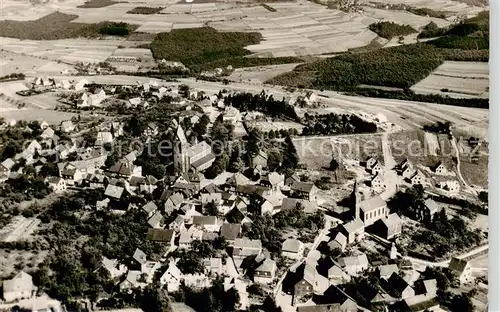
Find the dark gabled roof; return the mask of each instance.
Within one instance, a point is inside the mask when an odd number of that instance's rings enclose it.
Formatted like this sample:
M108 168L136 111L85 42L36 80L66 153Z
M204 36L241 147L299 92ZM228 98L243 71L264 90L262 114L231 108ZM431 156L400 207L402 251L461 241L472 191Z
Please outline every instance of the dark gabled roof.
M205 186L200 192L211 194L216 193L218 192L218 188L214 185L216 184L211 183L211 184Z
M392 288L401 293L409 286L407 282L400 276L396 273L394 272L390 277L388 281Z
M142 209L148 214L153 212L157 210L158 209L157 205L153 202L151 201L143 206Z
M435 172L437 169L439 167L443 164L441 163L443 162L439 161L438 162L431 166L430 169Z
M162 242L171 242L171 240L174 235L174 231L169 229L160 229L150 228L149 230L148 228L147 238L148 240Z
M454 271L456 271L462 273L465 269L468 264L468 261L464 259L460 259L455 257L453 258L452 258L449 264L449 268Z
M193 219L193 224L196 225L216 225L218 221L216 216L194 216Z
M225 215L226 220L237 223L241 223L241 222L245 217L243 213L237 208L236 207L231 210Z
M237 238L241 231L241 224L237 223L224 223L221 228L221 233L220 235L228 240L233 240Z
M116 164L109 168L108 172L116 173L122 175L131 175L133 172L135 166L132 164L127 163L119 161Z
M243 194L248 195L256 194L260 196L264 196L263 195L267 189L264 187L256 185L239 185L236 187L236 191Z
M291 184L291 189L294 191L306 192L309 193L314 188L314 184L310 182L306 182L294 181L292 185Z

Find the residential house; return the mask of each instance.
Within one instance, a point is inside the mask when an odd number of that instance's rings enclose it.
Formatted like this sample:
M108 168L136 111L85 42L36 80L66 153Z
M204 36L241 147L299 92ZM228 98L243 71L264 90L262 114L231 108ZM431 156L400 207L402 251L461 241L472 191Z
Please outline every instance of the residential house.
M377 159L373 157L369 157L366 161L366 165L365 166L368 171L371 171L374 166L378 163L378 160Z
M65 179L68 185L76 185L80 183L83 179L83 174L79 169L74 166L68 163L60 173L61 177Z
M263 197L263 201L261 205L261 215L270 214L274 214L279 211L280 211L282 203L283 197L272 194L268 194L270 195L266 195Z
M385 183L381 175L382 174L377 173L371 178L370 182L370 186L377 192L382 192L386 187Z
M385 239L391 239L397 236L401 233L402 229L402 221L397 213L392 213L386 218L381 219L376 222L376 226L378 231L375 233Z
M118 279L122 276L127 272L127 268L124 264L120 264L118 260L116 259L110 259L106 257L103 256L102 260L101 261L101 268L106 270L109 274L112 280L114 280Z
M452 272L452 273L456 275L460 281L460 283L464 283L471 279L472 269L470 262L465 259L461 259L454 257L453 257L450 262L448 267Z
M337 249L341 251L341 252L345 251L345 249L347 245L347 238L344 234L339 231L335 236L333 240L332 240L327 244L330 250L333 250Z
M423 186L427 185L427 179L423 173L419 170L416 170L409 180L412 185L423 185Z
M456 180L449 180L447 181L442 181L437 184L437 187L441 188L441 189L446 191L450 193L457 194L460 190L460 185L458 181Z
M131 163L120 160L114 165L109 168L108 171L117 175L120 176L129 178L133 176L142 176L142 168L141 166L137 166Z
M312 201L316 200L317 189L313 182L301 182L295 181L291 186L291 190L293 195L296 197L307 199L307 200Z
M146 136L154 136L158 135L159 131L159 129L157 125L153 122L149 122L146 126L146 127L143 133Z
M173 193L173 194L169 196L164 205L165 209L165 212L169 215L174 211L179 210L184 200L183 194L179 193Z
M364 222L359 219L355 219L357 220L350 221L346 223L341 226L340 230L347 238L347 244L350 244L356 241L360 241L363 237L365 232L365 227Z
M130 107L134 107L134 108L141 104L142 101L140 97L134 97L136 98L132 98L128 100L128 105L126 106Z
M213 258L208 258L202 259L202 262L205 269L206 274L212 274L219 275L223 273L223 267L222 258L218 258L212 257Z
M235 238L233 246L233 258L238 258L242 259L251 256L257 256L261 254L262 250L262 245L260 240L245 238L247 237L241 238Z
M138 248L136 248L132 257L130 260L130 267L139 268L144 264L147 262L147 257L145 253L141 250ZM148 237L149 235L149 229L148 231Z
M369 265L368 260L366 254L360 254L362 255L339 258L338 262L339 266L348 274L351 276L356 276L363 271L367 269L368 269Z
M174 260L170 260L168 264L168 267L164 274L160 277L160 285L166 287L167 291L169 292L173 292L178 291L181 284L183 277L183 275L179 268L176 266L176 262Z
M401 173L402 177L407 180L410 180L413 175L414 175L415 171L412 166L411 163L409 163L402 169Z
M289 238L284 241L282 245L282 249L281 254L282 256L294 259L299 259L303 256L304 250L304 245L301 241L297 239L293 239Z
M300 299L307 295L323 295L330 285L329 280L318 272L315 266L308 263L303 263L296 269L294 273L295 273L298 281L294 285L293 298L293 303L296 303Z
M190 228L183 230L180 231L179 244L179 248L190 249L191 247L192 242L196 240L202 241L203 237L203 231L199 229L194 226L191 226Z
M209 232L219 232L221 227L221 226L217 217L215 216L193 216L193 225L197 226Z
M242 227L241 224L237 223L223 223L221 227L220 236L222 237L228 242L229 246L232 246L236 238L240 237Z
M297 308L297 312L345 312L356 311L358 310L356 302L348 298L344 302L340 303L323 304L299 306Z
M105 190L105 191L104 195L112 200L119 201L123 199L129 195L128 192L123 187L110 184L108 184Z
M276 263L275 261L268 258L266 258L255 270L254 276L254 280L256 283L267 284L272 283L275 277L275 275L277 268Z
M175 232L179 232L183 230L185 230L185 225L184 218L180 215L178 215L168 226L168 228L175 231Z
M262 169L267 167L268 156L267 153L262 150L258 150L260 151L256 155L252 157L251 162L253 168Z
M0 172L4 172L6 173L10 172L12 168L15 164L15 161L10 158L7 158L1 163L0 168Z
M50 176L46 178L45 181L48 185L49 188L54 192L59 193L64 191L67 189L67 185L65 180L64 179L59 177Z
M60 126L60 130L65 133L69 133L74 131L76 128L76 127L71 120L68 120L61 122Z
M271 172L265 176L260 180L260 184L263 186L270 188L272 192L279 192L281 189L285 184L285 177L283 174L279 174L276 172Z
M142 207L142 210L146 213L147 217L148 218L150 218L154 215L158 208L156 204L152 201L150 201Z
M102 146L106 144L109 144L113 142L113 137L111 133L112 132L98 132L97 135L97 137L94 145L97 146Z
M88 82L87 79L82 79L80 80L76 83L74 85L74 90L78 92L79 91L85 90L84 89L85 85L89 83Z
M377 162L371 169L371 174L374 175L378 175L382 173L384 169L384 168L380 162Z
M160 211L155 211L153 215L149 218L148 223L152 228L163 228L163 223L164 219Z
M175 247L174 241L175 237L175 233L173 230L169 229L149 228L147 234L147 239L151 241L157 242L164 243L168 250L174 249L172 248Z
M31 275L23 271L19 271L12 279L5 279L3 282L3 297L6 302L12 302L23 299L27 299L32 298L35 294L37 288L34 286Z
M437 162L437 163L430 167L431 171L437 174L447 174L448 172L448 171L444 165L441 161Z
M388 280L388 284L390 285L392 293L396 298L406 299L415 296L415 292L413 288L400 276L396 273L393 273Z
M388 264L386 265L381 265L377 267L377 270L379 274L379 277L384 279L387 280L391 277L393 273L399 274L399 269L397 265L395 264Z
M409 209L415 219L419 221L427 221L431 220L435 213L437 213L441 210L438 205L435 201L429 198L425 200L423 205L420 205L410 206Z

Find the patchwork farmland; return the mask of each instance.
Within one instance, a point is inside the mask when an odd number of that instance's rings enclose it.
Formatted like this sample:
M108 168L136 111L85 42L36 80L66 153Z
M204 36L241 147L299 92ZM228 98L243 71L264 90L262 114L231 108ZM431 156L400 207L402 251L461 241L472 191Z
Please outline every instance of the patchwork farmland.
M414 92L422 94L439 94L459 98L488 98L489 78L489 72L488 63L484 62L460 62L448 61L440 66L427 77L416 84L411 88Z

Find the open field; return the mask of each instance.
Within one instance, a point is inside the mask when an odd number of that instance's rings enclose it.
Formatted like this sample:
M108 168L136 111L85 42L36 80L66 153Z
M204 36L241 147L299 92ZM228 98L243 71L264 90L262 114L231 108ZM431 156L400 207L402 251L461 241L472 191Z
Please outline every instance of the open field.
M50 124L58 124L63 121L69 120L73 117L77 117L77 114L59 111L46 110L42 109L21 109L19 110L14 110L4 111L0 110L0 116L8 120L20 120L33 121L37 120L42 119L46 121Z
M70 72L75 72L75 69L70 65L50 61L43 57L24 55L3 50L4 51L0 51L0 76L4 76L13 73L23 73L26 75L51 75L55 74L59 75L62 71L67 70ZM4 48L3 44L1 48Z
M109 38L105 40L89 39L80 38L76 39L46 40L47 41L24 40L9 38L1 38L3 50L13 52L17 52L17 56L10 56L15 63L22 63L26 57L18 53L22 53L39 58L34 64L41 64L40 65L48 63L48 60L57 61L74 64L78 62L103 62L115 54L119 56L123 54L118 47L122 47L129 48L140 44L143 42L137 42L127 41L122 38ZM145 58L152 54L147 49L141 49ZM32 62L30 61L22 67L23 69ZM62 66L62 64L58 64L57 68ZM44 59L44 63L40 62Z
M11 0L3 2L0 20L27 21L37 19L56 11L77 16L70 24L92 24L106 21L119 22L123 21L138 26L137 32L156 33L167 32L173 29L178 29L209 26L221 31L241 31L246 32L259 31L263 36L264 41L247 47L251 52L259 56L296 56L339 52L369 44L377 35L367 28L369 24L379 21L390 21L408 24L417 29L427 24L432 20L442 27L448 24L446 20L431 18L400 11L394 12L367 7L364 14L350 14L335 10L328 9L324 6L310 2L279 2L267 4L276 11L271 11L257 3L239 4L219 2L205 3L179 3L175 1L148 1L148 7L165 7L162 11L155 14L134 14L126 13L139 6L139 1L120 2L105 6L91 9L77 6L83 4L83 0L70 0L43 7L37 12L30 5ZM460 11L467 11L464 7Z
M365 0L362 2L368 3L372 2L384 4L393 4L391 5L404 4L409 5L413 7L420 8L428 8L437 11L442 11L449 12L455 15L462 14L471 15L479 13L487 8L488 2L484 0L463 0L457 1L437 0L433 1L423 0Z
M236 69L228 78L228 80L233 81L239 82L258 83L263 83L268 80L278 75L289 71L299 64L297 63L293 63L291 64L272 65L266 66L261 66L240 68Z
M436 94L447 95L451 97L464 98L488 98L489 76L489 72L488 63L482 62L459 62L447 61L440 66L427 77L410 88L415 92L422 94Z
M300 163L304 163L308 169L319 169L324 167L328 167L332 157L343 160L348 159L362 161L370 156L374 156L378 158L382 158L382 147L381 134L359 134L355 135L323 136L300 137L294 138L293 142L299 155Z

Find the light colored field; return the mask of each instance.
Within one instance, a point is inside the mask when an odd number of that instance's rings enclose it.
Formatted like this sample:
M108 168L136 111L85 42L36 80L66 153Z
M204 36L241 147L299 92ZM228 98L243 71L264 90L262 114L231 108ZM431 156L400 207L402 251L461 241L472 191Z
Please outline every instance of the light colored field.
M427 132L425 132L425 142L427 145L428 150L431 155L436 156L438 155L439 151L439 143L436 134Z
M457 98L488 98L489 78L489 72L488 63L484 62L459 62L447 61L440 66L430 75L410 88L415 92L422 94L439 94ZM450 91L441 91L447 89Z
M446 26L448 21L419 16L402 11L393 12L366 7L366 13L360 14L345 13L337 10L330 10L325 6L310 2L285 2L269 3L277 12L271 12L257 3L241 4L217 2L211 3L177 3L173 1L149 1L148 6L160 5L165 8L161 13L148 15L125 13L136 6L138 2L117 3L107 7L88 9L76 7L82 0L70 0L45 6L42 10L45 14L33 11L28 5L8 0L1 18L16 20L32 20L58 10L63 13L79 15L75 22L88 23L96 23L104 21L123 21L140 26L137 32L152 33L166 32L176 29L210 26L221 31L257 31L262 33L264 39L261 43L247 47L258 56L290 56L320 54L345 51L349 49L366 45L376 38L376 34L367 29L368 25L376 21L385 20L408 24L419 28L434 20L439 26ZM48 51L42 49L38 52L44 55L56 54L55 59L61 59L63 55L57 55L57 52L63 53L65 61L72 62L78 58L89 61L94 61L110 55L107 48L89 45L75 51ZM22 50L37 49L37 44L23 43ZM99 51L96 55L87 51ZM34 51L25 51L31 54Z
M322 136L303 137L299 137L292 139L300 159L300 163L304 163L308 169L320 169L324 167L328 167L333 156L337 159L362 161L369 156L378 156L382 155L382 149L381 134L363 134L359 135Z
M280 74L293 70L299 63L294 63L292 64L273 65L267 66L262 66L243 68L239 68L234 71L228 78L228 80L235 81L253 83L262 83Z
M50 124L58 124L63 121L69 120L73 117L77 117L77 114L59 111L46 110L42 109L17 109L15 110L10 110L6 111L0 110L0 117L3 117L7 120L21 120L32 121L42 119L46 121Z
M432 0L434 1L426 0L364 0L365 3L375 2L376 3L391 4L395 5L400 4L404 4L419 8L427 8L432 9L438 11L443 11L450 12L453 14L458 15L460 14L473 15L488 9L488 7L480 7L468 6L467 4L456 1L440 0Z
M2 229L0 234L2 238L1 238L3 242L12 242L25 240L29 239L31 235L38 227L41 221L35 218L26 218L22 216L15 216L13 220Z

